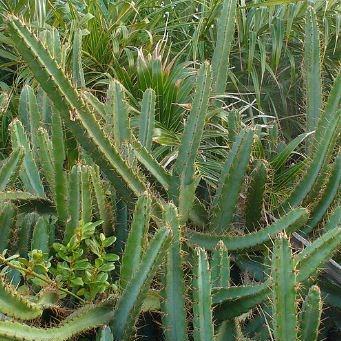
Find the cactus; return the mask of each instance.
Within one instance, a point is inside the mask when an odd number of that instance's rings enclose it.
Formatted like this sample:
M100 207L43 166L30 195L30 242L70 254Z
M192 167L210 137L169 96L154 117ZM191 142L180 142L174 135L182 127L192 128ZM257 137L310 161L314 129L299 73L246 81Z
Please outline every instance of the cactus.
M113 341L113 335L112 335L110 327L106 326L103 326L99 331L96 336L96 341Z
M43 312L42 308L38 305L30 301L25 297L21 295L9 284L8 285L2 275L0 278L0 311L5 314L14 318L22 320L31 320L37 318L41 316ZM0 331L0 335L4 335L2 331ZM12 331L15 332L15 329Z
M193 337L195 341L214 340L213 318L211 304L212 306L211 289L211 275L206 252L202 248L197 248L196 250L197 259L197 263L194 268L194 276L193 280L194 294L194 304L193 309L194 313L193 322L194 333Z
M321 79L320 54L319 28L317 23L316 14L313 6L309 5L307 9L305 30L304 51L304 59L306 79L307 97L307 130L312 131L316 128L321 108L322 96L321 92L322 88Z
M180 146L177 159L173 169L172 185L170 191L171 198L174 202L179 204L179 213L181 221L186 222L193 204L197 182L194 175L195 173L195 160L198 150L204 127L207 111L209 99L211 83L211 69L209 63L204 63L201 67L198 73L197 86L196 91L192 105L192 109L187 120L187 121Z
M307 227L303 231L307 233L311 232L314 228L322 219L331 204L336 196L339 189L341 178L341 155L339 155L335 161L333 170L326 187L323 193L321 198L314 209L308 222Z
M260 245L267 241L273 236L282 231L286 231L288 233L294 232L307 222L308 218L308 213L306 209L301 208L299 209L294 209L270 225L263 229L256 232L249 233L243 236L235 237L232 236L216 235L188 230L187 233L188 243L191 245L199 245L208 249L213 250L218 242L221 240L230 251L238 250L255 247L255 246Z
M213 203L211 226L211 229L216 232L220 232L227 231L230 227L233 217L234 209L238 199L242 182L249 160L253 138L253 130L242 132L234 143L220 177L219 184Z
M164 217L165 224L172 230L172 244L169 249L167 255L167 260L165 280L164 301L163 308L164 316L163 323L166 340L187 340L185 301L184 300L185 293L183 267L181 240L181 227L179 224L179 219L176 208L171 203L165 208Z
M99 214L99 219L103 221L103 229L106 236L112 235L113 231L112 225L113 221L113 217L112 208L110 203L106 196L104 185L100 178L99 173L98 167L94 167L90 169L92 183L96 199L96 203L98 208Z
M320 117L316 134L316 139L317 141L314 153L311 161L306 168L306 172L301 180L294 189L287 200L280 207L279 211L286 211L300 204L312 189L315 182L325 160L330 150L332 149L336 142L334 136L339 131L340 119L340 111L337 110L338 103L340 103L341 93L341 74L335 80L334 84L328 99L324 113Z
M147 230L149 222L150 216L150 211L151 201L147 194L139 198L135 207L133 219L125 248L122 258L122 261L120 271L120 286L121 290L124 290L129 281L133 278L139 267L143 253L143 251L147 235Z
M78 225L80 218L81 199L80 195L80 177L81 169L78 165L73 167L69 176L69 199L68 201L69 205L68 209L69 215L67 224L65 229L64 240L65 242L69 241L75 230Z
M305 341L316 341L318 336L319 326L321 321L322 307L321 293L319 287L315 285L310 288L307 296L304 301L300 318L300 340Z
M229 286L230 280L230 259L227 248L221 240L217 245L215 250L212 255L211 264L211 270L212 288L217 287L224 287Z
M84 223L91 222L92 220L92 205L93 207L92 198L92 184L90 181L90 173L91 171L89 166L81 166L81 219Z
M214 311L216 320L222 321L235 317L247 312L256 305L259 304L269 297L272 282L270 279L261 284L254 284L246 286L223 288L218 288L213 291L212 301L216 306ZM337 249L340 243L340 228L336 228L321 236L308 246L295 257L294 266L298 273L295 281L299 283L306 281L311 276L317 273L320 265L326 262Z
M76 29L74 33L73 43L72 50L72 79L76 87L85 87L85 82L81 56L82 46L82 39L83 33L81 29Z
M37 142L39 154L39 162L44 176L51 191L54 193L55 189L55 174L53 158L52 143L49 137L48 133L45 128L39 127L37 134Z
M132 279L126 287L116 306L114 317L110 325L115 340L122 340L129 339L133 333L135 322L140 312L141 307L151 281L167 250L170 239L170 231L166 228L161 228L158 231L150 242L147 251L142 259L138 270L135 274Z
M67 200L68 196L67 189L67 180L66 175L63 168L66 156L64 143L63 130L61 119L58 113L52 115L52 143L54 175L54 180L53 182L54 186L55 200L58 216L61 222L66 223L68 214Z
M237 11L237 1L224 1L220 4L205 2L199 7L205 12L198 31L204 35L214 32L213 20L220 9L211 73L210 62L172 70L176 61L160 56L164 42L159 43L151 62L138 51L137 78L126 79L135 66L133 54L124 41L130 65L127 70L120 64L126 55L116 52L120 35L132 37L146 24L109 25L108 32L115 45L115 54L105 67L109 72L95 79L84 75L92 60L93 31L82 43L83 29L75 22L72 41L40 20L40 28L30 28L13 14L4 15L11 42L26 63L38 84L24 85L19 102L19 118L11 123L12 151L0 170L0 220L3 232L1 270L20 290L1 282L0 312L7 316L0 323L0 338L8 340L66 340L98 327L96 340L128 340L134 338L141 317L149 317L150 312L160 314L165 340L234 340L255 335L247 330L259 322L261 308L272 319L274 340L318 338L321 309L321 298L317 288L312 286L299 317L298 288L311 286L322 266L328 261L328 273L321 276L331 277L331 257L340 244L340 211L338 206L322 228L323 234L293 256L289 240L297 247L300 232L309 232L323 220L332 205L337 206L340 166L340 156L335 152L339 131L340 75L336 78L325 107L322 107L321 77L315 9L308 5L306 20L305 54L308 129L315 130L316 143L311 144L305 161L300 144L314 132L303 133L285 145L279 144L279 136L288 138L267 114L254 115L255 110L263 112L261 90L267 89L264 74L272 69L266 62L267 51L259 34L268 28L258 27L264 14L264 8ZM77 310L59 325L44 330L15 320L36 319L34 325L42 324L38 318L60 308L56 305L59 291L66 296L59 304L77 305L83 289L68 290L68 282L60 287L53 268L42 281L46 287L39 291L39 284L30 285L30 277L42 278L39 274L15 265L30 262L29 249L42 249L53 266L55 254L49 248L54 239L69 243L81 221L91 223L94 219L104 220L103 227L95 229L91 248L102 247L107 236L116 243L109 248L123 256L120 268L107 277L88 272L86 276L97 285L105 282L108 288L94 299L100 303ZM229 69L229 55L235 30L235 20L240 44L250 23L252 27L248 65L259 109L245 100L235 101L236 95L227 95L224 108L218 102L225 92L227 77L231 75L231 85L247 89L235 75L236 65ZM278 67L283 46L280 38L281 6L272 25L274 64ZM154 127L171 137L171 142L153 137ZM267 271L271 242L274 241L272 272ZM119 23L128 13L123 5L118 5ZM295 181L294 174L302 176L292 191L286 191ZM328 173L333 166L329 182L317 178ZM4 192L15 177L15 191ZM109 14L107 5L102 1L98 6ZM255 65L262 62L260 80ZM202 55L209 55L209 48L203 44ZM5 158L10 149L4 144L2 149ZM87 10L98 15L93 3ZM15 251L21 255L11 266ZM243 20L247 11L251 21ZM270 330L258 337L267 338ZM85 77L91 88L85 89ZM203 38L196 35L196 45ZM259 52L256 47L256 36L259 41ZM249 174L249 163L255 167ZM248 189L244 186L250 174ZM193 88L193 101L188 102ZM72 45L72 57L67 58ZM112 295L116 301L106 301ZM241 47L240 57L246 53ZM18 294L25 290L31 294Z
M340 244L341 240L341 227L337 227L325 233L309 245L301 252L299 254L296 259L297 264L296 266L299 271L296 279L300 282L305 280L316 273L321 265L328 260L335 251Z
M11 154L5 161L0 170L0 191L4 191L7 185L10 183L11 179L15 178L16 174L17 174L20 167L23 159L24 153L23 149L19 148L15 150L11 153Z
M155 103L156 97L155 93L153 89L148 89L144 92L141 107L141 112L139 122L139 140L141 145L145 147L147 151L151 150L153 134L153 131L155 123Z
M20 176L26 187L31 193L43 197L45 196L43 185L40 176L37 166L34 160L33 154L26 134L23 126L21 122L16 119L11 124L11 131L12 145L16 148L23 148L25 155L23 160L23 164L24 168L21 172Z
M237 0L225 0L223 3L220 14L217 24L218 29L217 31L216 44L212 58L213 84L213 93L216 95L221 95L225 90L228 73L229 63L229 56L234 35L235 25L235 20L237 4Z
M43 217L39 217L37 221L33 230L31 244L31 249L34 250L40 250L47 254L49 254L50 236L50 228L49 223L47 218Z
M246 225L248 229L253 230L257 228L260 224L261 215L263 206L263 199L264 195L267 172L264 162L259 161L256 165L250 176L251 180L248 191L246 208L245 212L246 218Z
M10 237L12 232L12 229L14 225L14 221L16 214L15 208L12 204L8 203L4 205L3 206L0 211L0 231L1 235L0 244L0 252L2 252L6 249L8 249Z
M129 138L130 132L129 127L129 123L127 106L125 102L123 90L121 85L118 81L114 81L109 84L108 95L109 101L108 106L110 106L111 124L113 131L113 136L115 143L117 149L120 150L122 143L126 142Z
M93 114L87 105L65 77L62 70L56 64L42 44L28 29L19 19L12 15L8 15L8 28L14 43L17 48L28 63L33 73L67 124L70 129L83 147L93 158L103 170L107 176L115 185L118 191L129 201L129 193L125 185L117 174L119 174L135 195L141 195L145 190L145 186L122 159L114 147L105 136Z
M110 303L90 306L82 308L74 313L64 322L59 326L46 329L33 327L13 321L0 321L0 335L11 340L43 341L46 340L62 341L71 339L79 334L105 324L109 323L113 316L112 304Z
M296 340L297 334L297 318L296 295L296 279L294 263L288 239L283 236L276 240L273 253L272 266L272 274L273 288L272 286L273 324L274 336L276 340L280 341L291 340Z

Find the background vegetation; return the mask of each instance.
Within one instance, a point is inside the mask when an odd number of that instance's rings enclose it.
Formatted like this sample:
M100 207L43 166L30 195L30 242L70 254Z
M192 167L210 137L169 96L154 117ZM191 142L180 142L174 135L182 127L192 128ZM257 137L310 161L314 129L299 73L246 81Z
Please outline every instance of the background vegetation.
M0 230L0 340L7 340L279 340L338 340L341 328L341 270L337 251L340 246L340 107L341 89L339 36L341 25L340 3L335 0L298 1L282 0L252 1L222 0L202 1L24 0L0 0Z

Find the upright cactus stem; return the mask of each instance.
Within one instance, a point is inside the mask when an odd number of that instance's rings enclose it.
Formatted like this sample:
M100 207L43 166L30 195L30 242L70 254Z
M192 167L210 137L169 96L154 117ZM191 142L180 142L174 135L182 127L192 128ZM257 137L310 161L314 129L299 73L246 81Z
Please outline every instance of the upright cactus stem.
M253 139L253 130L247 130L241 132L234 143L230 151L226 162L222 170L219 182L219 186L216 192L213 202L211 225L211 230L217 233L222 233L228 231L234 215L235 209L239 196L240 189L243 181L245 172L249 161Z
M222 240L217 245L212 255L211 263L212 287L225 287L229 286L230 282L230 257L227 249Z
M164 220L171 230L173 234L172 239L172 244L167 253L167 263L165 269L166 273L165 278L164 301L163 305L164 319L164 331L167 341L178 340L187 340L188 333L187 328L185 304L185 288L183 268L182 250L181 241L181 227L179 223L179 218L177 215L177 211L174 205L170 204L165 207Z
M24 156L24 150L21 148L16 148L5 161L0 170L0 191L4 191L7 186L11 181L11 180L15 178L17 173L18 173Z
M151 151L152 143L153 133L155 122L155 109L156 95L154 89L148 89L144 92L141 106L141 110L139 122L139 140L141 145L145 147L147 151Z
M167 228L161 228L158 231L150 242L147 250L142 259L139 267L132 279L126 287L122 295L117 303L113 320L111 322L110 326L114 336L114 340L120 341L123 340L129 340L134 333L134 327L140 312L141 307L155 273L167 251L170 243L171 234Z
M193 288L194 304L193 308L194 312L193 323L194 333L193 337L195 341L213 341L214 339L213 319L212 312L211 281L211 275L207 255L205 251L201 248L197 248L195 250L197 258L194 270Z
M177 159L173 169L173 176L171 180L170 197L175 203L178 203L181 222L186 222L193 204L195 196L195 190L198 184L195 174L195 164L196 158L204 128L208 108L211 85L211 68L208 62L202 64L198 73L196 91L192 104L192 108L187 121L180 146Z
M273 284L272 288L273 312L273 326L275 339L279 341L296 340L297 334L296 280L294 263L288 239L282 236L275 241L272 264L272 278Z
M219 95L223 94L225 90L228 73L229 63L229 56L233 39L234 39L235 25L237 4L237 0L224 0L218 20L217 25L218 29L217 32L216 43L212 59L213 75L213 92L215 95Z
M256 163L255 167L250 176L251 180L248 191L247 197L246 212L245 211L246 219L246 225L248 229L253 230L260 226L260 220L262 215L263 203L266 179L267 175L267 171L265 163L261 161Z
M316 129L320 114L322 99L322 85L321 78L320 55L320 50L319 31L317 23L316 14L312 5L308 5L306 17L305 31L304 50L305 77L306 79L307 107L307 130L312 131Z
M307 296L304 301L300 318L300 341L316 341L318 337L319 328L321 320L322 308L321 292L318 286L315 285L310 288Z

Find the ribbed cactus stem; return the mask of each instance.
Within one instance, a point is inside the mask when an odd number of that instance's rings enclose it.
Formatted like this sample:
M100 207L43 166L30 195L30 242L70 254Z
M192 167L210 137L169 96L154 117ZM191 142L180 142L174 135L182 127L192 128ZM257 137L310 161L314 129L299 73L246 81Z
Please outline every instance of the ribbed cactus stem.
M217 31L216 44L214 50L212 59L213 77L213 92L215 95L219 95L223 94L225 90L228 73L229 65L229 56L231 48L232 43L234 38L236 16L237 0L224 0L218 20L217 25Z
M305 299L303 305L300 320L301 325L300 326L300 341L316 341L318 337L319 327L321 322L322 306L321 294L320 290L318 286L314 285L309 290L308 294Z
M225 287L229 286L230 282L230 258L226 247L222 240L217 245L212 255L211 265L212 283L212 287Z
M307 103L307 130L312 131L316 129L318 120L320 115L322 96L321 68L320 63L320 51L319 30L314 7L309 5L307 9L306 16L304 50L305 79L306 83Z
M110 325L114 336L114 340L129 340L134 333L134 328L136 320L139 315L143 301L147 294L150 284L155 273L167 251L171 239L170 231L166 228L161 228L156 233L151 241L136 273L125 289L117 304L113 320Z
M172 230L172 244L169 249L167 255L167 263L166 268L163 310L164 314L164 331L167 341L178 340L187 340L187 330L185 303L185 291L181 239L181 227L179 223L179 219L176 208L173 204L170 204L165 207L164 216L165 223Z
M247 228L253 230L259 227L262 214L264 196L265 186L267 175L267 171L265 163L261 161L258 161L255 166L255 167L250 176L251 180L249 186L247 195L246 212L245 211L246 219L246 224Z
M218 233L225 232L230 228L230 223L232 222L242 183L244 179L244 175L249 161L253 139L253 130L248 130L242 132L237 138L230 151L226 162L223 168L219 181L219 186L213 201L211 224L211 230Z
M141 106L141 111L139 121L139 140L142 146L144 146L150 152L152 144L153 133L155 122L155 109L156 95L154 89L147 89L143 94Z
M293 258L289 242L287 238L282 236L276 240L273 252L272 265L272 283L273 327L275 339L279 341L296 340L297 334L297 318L296 295L296 278Z
M120 289L123 291L129 282L133 277L137 271L140 265L141 260L143 255L144 248L146 241L148 228L149 224L151 204L151 200L148 195L144 195L138 198L135 208L133 218L122 258L122 261L120 271Z
M105 303L100 305L95 305L82 308L78 311L74 312L68 319L59 326L47 329L43 328L37 328L16 322L8 321L0 321L0 336L13 341L19 340L17 341L65 341L73 338L80 334L110 322L114 315L113 308L111 303Z
M16 148L5 161L0 170L0 191L4 191L7 185L10 183L11 179L15 178L15 177L18 172L22 162L24 155L24 150L21 148Z
M196 248L195 253L196 251L197 260L194 268L193 289L194 303L193 308L194 312L193 323L194 332L193 337L195 341L207 341L214 340L214 334L212 310L211 283L211 275L207 255L204 249L200 248Z

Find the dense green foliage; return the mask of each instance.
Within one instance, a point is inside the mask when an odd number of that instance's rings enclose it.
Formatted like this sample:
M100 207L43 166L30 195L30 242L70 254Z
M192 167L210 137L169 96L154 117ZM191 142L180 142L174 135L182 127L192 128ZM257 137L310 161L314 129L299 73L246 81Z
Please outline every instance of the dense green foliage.
M283 0L249 1L240 0L180 1L48 0L0 0L0 271L0 340L195 340L272 340L281 341L337 339L341 336L341 269L338 251L341 243L340 179L340 121L341 81L339 53L340 9L335 0L297 1Z

